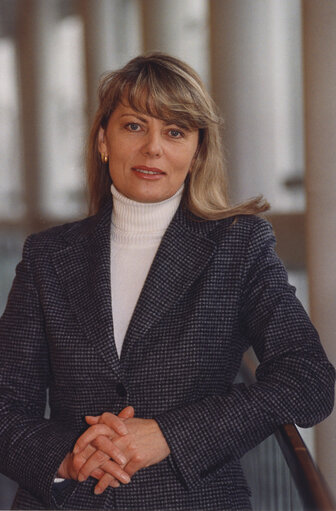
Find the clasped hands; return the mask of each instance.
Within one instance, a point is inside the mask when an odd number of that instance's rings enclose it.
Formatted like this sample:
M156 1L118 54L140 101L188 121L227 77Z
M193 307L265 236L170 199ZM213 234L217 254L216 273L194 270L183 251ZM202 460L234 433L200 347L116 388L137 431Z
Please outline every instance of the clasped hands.
M121 411L118 416L108 412L96 417L86 415L86 421L90 426L77 440L72 452L67 454L58 471L58 477L77 480L81 482L85 480L90 476L99 479L94 491L98 495L109 486L116 488L122 483L126 484L130 482L133 475L139 470L159 462L169 455L170 451L167 443L156 421L152 419L134 418L134 407L128 406Z

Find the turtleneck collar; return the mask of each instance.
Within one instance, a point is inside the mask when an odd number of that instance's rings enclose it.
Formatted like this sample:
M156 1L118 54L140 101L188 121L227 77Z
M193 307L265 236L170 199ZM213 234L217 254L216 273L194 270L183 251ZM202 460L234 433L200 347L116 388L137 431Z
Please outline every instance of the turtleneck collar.
M138 202L128 198L119 192L112 183L111 188L113 199L113 204L111 228L112 239L116 242L125 243L136 243L153 242L161 239L164 233L172 219L180 203L183 193L184 185L182 185L176 193L171 197L163 201L154 203L146 203Z

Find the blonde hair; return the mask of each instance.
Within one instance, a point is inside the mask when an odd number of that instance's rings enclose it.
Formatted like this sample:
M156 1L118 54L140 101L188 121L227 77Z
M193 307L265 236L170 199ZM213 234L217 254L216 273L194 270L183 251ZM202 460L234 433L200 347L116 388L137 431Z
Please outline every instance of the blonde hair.
M254 198L237 205L230 205L228 194L228 184L225 161L221 144L220 129L221 121L214 103L196 72L185 63L176 58L166 54L155 52L132 59L123 68L106 74L103 78L98 88L99 104L89 138L87 158L87 177L89 197L89 209L91 214L95 214L110 194L111 179L108 170L108 166L101 161L98 146L98 135L100 127L106 129L110 116L120 102L128 103L134 110L174 123L182 127L199 130L199 143L192 169L185 182L183 201L187 209L200 218L213 220L239 214L257 214L269 209L268 203L261 197Z

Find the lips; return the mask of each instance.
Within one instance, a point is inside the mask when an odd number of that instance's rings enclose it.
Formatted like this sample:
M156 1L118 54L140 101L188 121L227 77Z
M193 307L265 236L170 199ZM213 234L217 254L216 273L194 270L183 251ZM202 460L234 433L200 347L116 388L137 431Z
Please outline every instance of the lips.
M139 173L143 175L152 176L163 175L166 173L160 169L151 167L143 166L135 166L137 167L132 167L132 170Z

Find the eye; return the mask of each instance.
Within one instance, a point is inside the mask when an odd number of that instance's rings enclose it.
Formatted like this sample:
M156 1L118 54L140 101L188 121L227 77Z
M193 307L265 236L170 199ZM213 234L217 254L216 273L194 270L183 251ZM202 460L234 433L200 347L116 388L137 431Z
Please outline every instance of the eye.
M136 132L140 130L141 128L141 126L137 123L131 122L126 124L126 128L130 131Z
M168 133L169 133L169 135L173 138L180 138L184 136L184 133L180 130L172 128L173 129L170 129Z

